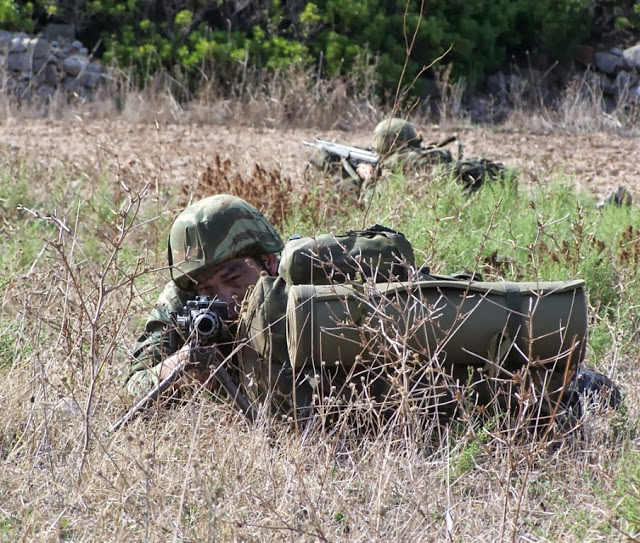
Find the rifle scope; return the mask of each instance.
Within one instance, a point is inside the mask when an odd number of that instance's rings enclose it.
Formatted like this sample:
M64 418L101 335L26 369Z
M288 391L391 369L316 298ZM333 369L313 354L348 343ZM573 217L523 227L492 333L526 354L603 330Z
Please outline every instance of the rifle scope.
M184 335L193 339L196 343L201 345L213 343L219 340L224 330L224 321L228 319L228 308L226 302L216 301L211 301L208 296L198 296L193 300L189 300L184 307L182 313L175 315L176 328Z

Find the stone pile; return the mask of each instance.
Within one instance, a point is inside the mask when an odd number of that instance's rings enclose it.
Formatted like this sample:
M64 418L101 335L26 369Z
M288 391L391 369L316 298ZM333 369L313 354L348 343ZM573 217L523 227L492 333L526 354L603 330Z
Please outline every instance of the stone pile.
M0 30L0 92L11 96L22 102L30 102L36 97L49 98L59 91L84 99L92 98L108 76L107 70L91 57L90 53L81 42L73 39L73 35L66 37L58 36L50 41L42 37L32 37L23 33L16 33Z
M626 49L615 48L604 51L597 51L591 46L581 46L575 56L576 66L582 67L582 73L578 72L578 76L593 90L600 90L603 100L603 107L608 111L629 106L640 106L640 43ZM500 72L494 73L487 78L486 85L488 95L492 97L493 103L499 107L507 108L514 99L526 99L532 96L539 101L541 97L545 104L577 74L565 67L557 66L544 71L530 68L516 69L515 73L507 74Z
M640 105L640 43L623 50L616 48L607 51L591 52L587 50L583 60L587 66L594 69L597 77L595 81L600 87L604 95L610 102L609 106L623 106L627 104Z

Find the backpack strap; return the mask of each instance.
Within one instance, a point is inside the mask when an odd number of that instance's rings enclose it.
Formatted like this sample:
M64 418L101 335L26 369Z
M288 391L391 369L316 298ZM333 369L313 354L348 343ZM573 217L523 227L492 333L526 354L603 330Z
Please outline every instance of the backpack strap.
M520 287L517 283L511 282L504 283L505 293L505 305L509 312L506 327L511 345L505 361L512 367L517 367L521 361L519 360L520 356L516 346L516 342L523 326L522 299Z

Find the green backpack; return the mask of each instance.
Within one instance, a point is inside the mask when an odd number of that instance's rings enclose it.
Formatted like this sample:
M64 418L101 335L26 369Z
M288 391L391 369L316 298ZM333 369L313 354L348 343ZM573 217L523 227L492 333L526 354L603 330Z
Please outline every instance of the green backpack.
M243 385L254 400L264 401L267 397L280 406L287 403L287 398L278 402L279 392L287 395L292 393L294 378L289 357L286 313L289 290L295 285L324 285L407 280L415 270L415 259L412 246L402 233L380 225L376 225L362 230L352 230L340 235L325 234L314 237L292 236L283 249L278 277L262 276L247 299L244 312L239 324L239 337L246 340L239 356L243 377Z
M412 246L402 233L377 224L364 230L352 230L340 235L327 234L314 237L306 237L292 236L282 252L279 273L288 285L305 284L328 284L367 280L375 282L407 280L409 276L409 270L415 267L415 259Z
M290 413L305 409L315 402L338 394L344 401L361 394L380 406L403 397L398 382L417 404L440 416L451 417L463 400L473 406L486 406L496 399L502 407L509 408L516 394L530 394L539 404L540 415L551 415L558 406L585 353L587 325L587 301L583 281L525 283L487 282L423 274L414 270L412 248L403 235L382 228L338 235L293 239L284 248L278 277L262 277L248 299L240 327L243 338L248 338L239 356L244 388L255 402L269 401L276 411Z

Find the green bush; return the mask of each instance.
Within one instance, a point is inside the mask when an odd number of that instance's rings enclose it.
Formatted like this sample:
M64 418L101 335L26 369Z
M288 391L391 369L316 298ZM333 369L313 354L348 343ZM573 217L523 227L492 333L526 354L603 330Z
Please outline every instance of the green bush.
M453 77L466 79L467 88L475 86L489 73L515 58L524 59L527 53L543 53L562 60L569 58L575 46L588 35L590 28L589 8L594 0L530 1L526 0L428 0L423 3L385 0L317 0L290 5L278 1L248 6L240 12L230 1L210 2L194 0L170 4L156 1L130 0L123 2L99 0L79 4L71 1L36 0L25 4L1 0L0 14L13 27L54 20L73 23L81 34L103 44L105 61L136 70L141 79L160 70L180 74L181 82L193 90L204 74L215 73L223 87L232 83L242 62L258 69L277 69L297 64L310 65L319 64L323 75L347 74L352 70L364 51L378 55L379 94L393 96L399 83L408 85L436 59L448 51L443 62L453 64ZM412 89L413 96L422 94L425 78L419 77Z
M31 18L33 6L31 2L26 2L24 6L20 7L12 0L0 0L0 27L5 30L12 31L25 31L29 32L33 30L34 23Z

